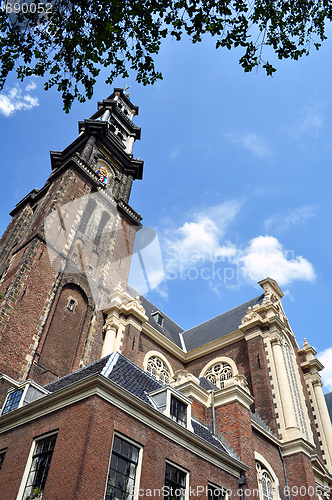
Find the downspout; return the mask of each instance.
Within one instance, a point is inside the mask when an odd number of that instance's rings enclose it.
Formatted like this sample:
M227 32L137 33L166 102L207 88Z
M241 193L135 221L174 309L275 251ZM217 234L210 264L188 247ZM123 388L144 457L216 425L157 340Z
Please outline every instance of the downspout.
M240 499L243 500L244 498L244 486L247 482L247 480L244 472L241 469L240 477L238 480L239 487Z
M288 477L287 474L286 465L282 453L280 445L278 445L278 449L280 457L283 467L284 474L286 486L286 491L288 492L286 495L288 500L290 500L289 487Z
M211 390L211 400L212 418L212 433L214 437L216 433L215 430L215 409L214 394L214 390Z

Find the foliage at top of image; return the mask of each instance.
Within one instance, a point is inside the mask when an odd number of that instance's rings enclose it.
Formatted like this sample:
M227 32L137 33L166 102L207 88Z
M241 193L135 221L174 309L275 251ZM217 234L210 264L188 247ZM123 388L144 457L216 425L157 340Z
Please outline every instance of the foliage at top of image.
M319 48L321 43L326 37L325 30L326 24L332 17L332 3L328 0L133 0L83 0L77 1L53 0L50 4L43 0L3 0L0 15L0 91L4 86L7 76L14 71L19 79L34 75L44 77L46 90L54 86L62 93L64 109L67 113L76 98L81 102L92 97L94 85L102 67L110 68L106 83L112 83L117 76L127 78L129 69L136 72L136 80L144 85L151 84L163 76L155 69L154 56L159 52L163 39L170 37L178 41L188 35L194 44L209 34L215 38L217 48L224 47L228 48L239 47L243 49L239 62L246 72L261 65L269 76L276 70L268 61L263 60L264 47L270 46L279 59L290 58L296 60L308 54L312 47Z

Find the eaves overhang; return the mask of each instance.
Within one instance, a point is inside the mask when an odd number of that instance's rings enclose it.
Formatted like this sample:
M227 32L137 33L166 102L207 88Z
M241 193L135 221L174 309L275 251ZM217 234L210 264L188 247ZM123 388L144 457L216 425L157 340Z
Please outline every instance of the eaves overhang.
M181 426L154 408L148 405L134 395L99 373L85 378L23 407L15 410L0 417L0 434L12 430L49 414L67 407L91 397L97 396L123 411L144 424L184 447L188 450L238 478L240 477L242 471L248 471L250 467L218 448L211 445L202 438L189 430Z

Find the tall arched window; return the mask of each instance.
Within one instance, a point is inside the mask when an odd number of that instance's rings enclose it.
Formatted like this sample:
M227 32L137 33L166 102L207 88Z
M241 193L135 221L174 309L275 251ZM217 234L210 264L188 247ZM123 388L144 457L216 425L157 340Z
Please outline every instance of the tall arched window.
M260 463L256 461L256 467L258 483L259 487L260 497L261 500L274 500L280 498L276 494L276 486L274 480L272 476L266 468Z
M151 356L148 360L146 370L148 373L158 380L159 380L164 384L169 384L170 379L171 377L168 368L161 358L160 358L156 356Z
M80 343L81 337L85 331L84 326L86 317L88 310L88 301L84 291L74 284L70 283L63 287L60 293L58 301L54 306L56 308L52 312L52 319L47 332L45 329L45 338L39 361L42 366L51 371L58 376L61 377L69 373L73 367L76 357L81 356L85 338Z
M205 374L205 378L218 387L221 388L223 381L232 378L233 374L232 367L227 362L223 362L219 361L210 367Z

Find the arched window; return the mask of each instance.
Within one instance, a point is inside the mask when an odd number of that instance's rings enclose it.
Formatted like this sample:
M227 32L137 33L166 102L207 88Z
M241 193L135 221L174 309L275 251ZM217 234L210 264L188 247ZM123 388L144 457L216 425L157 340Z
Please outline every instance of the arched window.
M86 330L87 326L86 323L88 311L88 300L84 291L73 283L69 283L63 287L59 294L58 301L53 303L52 319L48 329L44 331L45 337L40 357L40 364L61 378L72 370L76 359L81 357L85 341Z
M210 367L205 374L205 378L218 387L221 388L222 382L233 377L233 371L231 365L226 362L219 361Z
M171 377L168 368L161 358L160 358L156 356L151 356L148 360L146 370L148 373L158 380L159 380L164 384L169 384L170 379Z
M260 497L261 500L275 500L280 497L277 493L277 486L272 476L268 470L260 462L256 462L256 467L258 483L259 487Z

